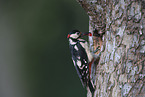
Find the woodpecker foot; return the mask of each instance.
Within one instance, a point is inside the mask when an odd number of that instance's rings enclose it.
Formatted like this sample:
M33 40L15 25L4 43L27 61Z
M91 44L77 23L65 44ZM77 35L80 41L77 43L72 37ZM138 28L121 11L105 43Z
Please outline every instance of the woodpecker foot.
M98 53L100 54L94 54L94 58L97 59L101 56L101 52Z
M95 53L99 51L100 49L99 50L100 46L99 45L93 53Z

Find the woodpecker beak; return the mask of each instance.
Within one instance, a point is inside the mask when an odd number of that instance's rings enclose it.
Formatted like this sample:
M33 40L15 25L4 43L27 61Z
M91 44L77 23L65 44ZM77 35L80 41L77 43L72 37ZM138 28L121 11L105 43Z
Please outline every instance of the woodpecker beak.
M68 34L67 38L71 37L70 36L70 34Z
M92 33L90 32L85 32L87 33L83 33L83 36L92 36Z

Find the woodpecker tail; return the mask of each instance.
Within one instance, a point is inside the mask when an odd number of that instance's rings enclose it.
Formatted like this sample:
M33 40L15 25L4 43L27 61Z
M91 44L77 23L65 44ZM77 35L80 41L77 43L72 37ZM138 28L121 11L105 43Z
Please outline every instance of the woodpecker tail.
M93 96L94 94L94 92L95 90L93 86L91 81L90 80L89 78L88 85L88 86Z

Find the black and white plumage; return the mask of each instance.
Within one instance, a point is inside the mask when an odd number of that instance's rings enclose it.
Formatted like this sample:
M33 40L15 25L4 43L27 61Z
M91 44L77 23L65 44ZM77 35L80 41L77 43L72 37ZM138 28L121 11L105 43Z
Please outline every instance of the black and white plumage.
M91 36L91 33L83 33L78 30L73 30L73 31L69 33L67 38L69 39L69 46L71 51L72 57L73 62L78 74L83 86L89 87L90 90L93 94L95 90L92 83L90 79L91 66L93 59L93 57L89 49L87 41L86 41L80 38L83 37L81 36L87 35Z

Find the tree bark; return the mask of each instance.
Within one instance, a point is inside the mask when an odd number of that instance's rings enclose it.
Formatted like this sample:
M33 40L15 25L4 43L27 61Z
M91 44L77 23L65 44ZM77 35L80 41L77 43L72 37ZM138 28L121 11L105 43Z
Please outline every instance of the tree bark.
M102 53L101 54L99 62L96 63L95 74L93 77L95 78L95 83L94 83L96 87L94 97L145 97L145 65L144 67L145 61L145 0L77 0L80 5L84 8L89 17L89 31L95 34L92 32L96 29L105 33L103 41L101 48ZM89 39L91 50L93 50L97 47L96 38L97 37L93 36L93 38L89 38ZM88 91L87 97L92 97L90 92Z

